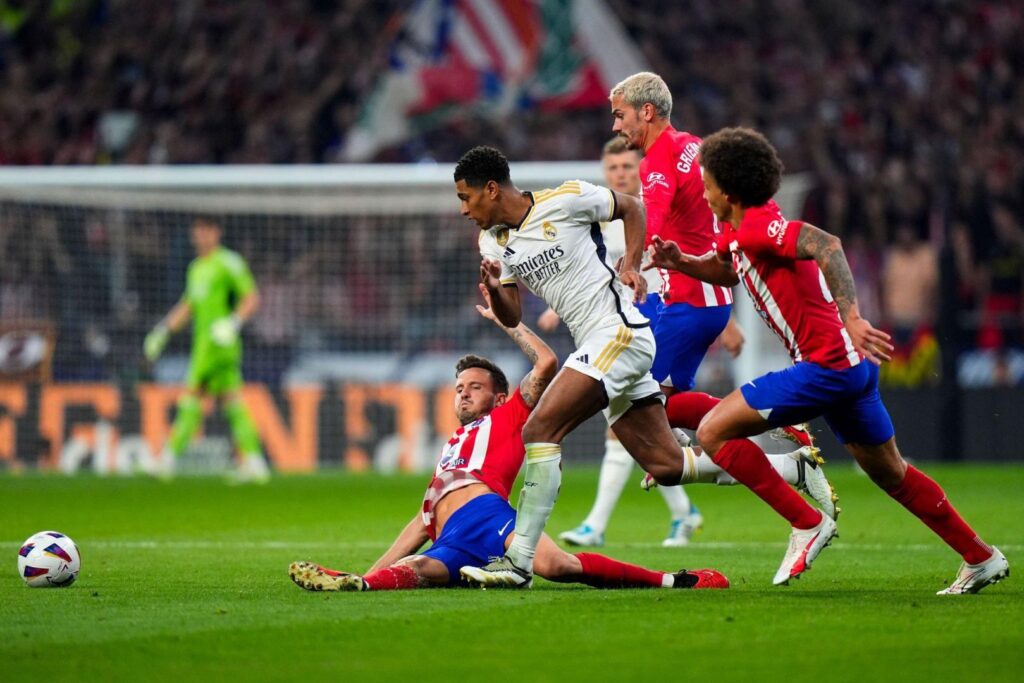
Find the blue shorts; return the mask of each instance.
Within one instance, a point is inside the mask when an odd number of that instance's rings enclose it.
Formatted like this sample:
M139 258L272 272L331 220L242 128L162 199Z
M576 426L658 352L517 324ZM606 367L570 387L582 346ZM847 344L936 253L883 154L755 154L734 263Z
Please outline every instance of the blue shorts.
M852 443L870 446L882 444L894 436L893 424L878 392L879 368L872 363L864 361L846 370L831 370L809 362L800 362L785 370L768 373L742 386L741 391L748 404L764 416L771 428L804 422L823 415L831 430L842 444Z
M658 310L662 303L660 295L656 293L650 293L642 304L636 304L636 308L650 321L650 327L653 332L657 328Z
M489 562L489 558L502 556L505 552L505 540L514 530L516 514L511 505L495 492L472 499L449 517L440 536L427 551L421 554L440 561L446 565L449 573L449 585L460 584L460 568L464 566L483 566Z
M728 323L732 306L696 307L686 303L669 304L659 304L657 316L657 324L653 326L657 349L651 372L653 377L659 384L671 386L680 391L689 391L693 389L697 370L708 349Z

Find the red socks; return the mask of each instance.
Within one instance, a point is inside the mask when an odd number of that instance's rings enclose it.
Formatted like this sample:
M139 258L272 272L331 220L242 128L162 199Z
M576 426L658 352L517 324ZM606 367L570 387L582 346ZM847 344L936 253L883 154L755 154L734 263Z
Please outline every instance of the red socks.
M783 517L796 529L809 529L820 523L822 513L811 506L773 469L763 450L748 439L734 439L726 442L713 458L714 462L724 469L739 482L745 485Z
M691 391L674 394L667 399L666 408L669 423L672 427L696 430L702 418L722 400L704 393Z
M959 554L969 564L978 564L990 558L993 549L982 541L962 518L948 501L942 488L932 479L912 466L908 466L904 481L896 487L887 491L889 495L910 511Z
M363 578L372 590L395 590L412 589L419 587L419 581L415 571L407 565L395 565L368 573Z
M598 588L621 588L662 587L664 573L650 570L639 566L621 562L599 554L589 553L579 553L574 556L582 563L583 573L576 581Z

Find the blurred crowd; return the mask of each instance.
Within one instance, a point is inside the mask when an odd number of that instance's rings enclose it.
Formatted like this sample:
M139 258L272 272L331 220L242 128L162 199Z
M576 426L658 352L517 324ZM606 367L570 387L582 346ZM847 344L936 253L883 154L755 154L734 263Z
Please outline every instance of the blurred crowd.
M676 96L675 125L701 135L737 123L759 127L777 145L789 172L808 172L814 181L803 211L804 218L842 236L859 285L862 311L894 332L903 354L891 381L911 384L933 380L937 369L935 330L942 301L954 300L960 348L980 349L1005 365L1004 353L1024 345L1024 5L1014 1L923 0L846 2L842 0L693 0L689 2L606 0L654 70L663 75ZM0 164L333 163L387 59L387 40L407 2L358 0L283 0L239 3L222 0L56 0L28 3L0 0ZM380 161L453 161L467 147L484 141L502 146L514 160L596 159L612 123L605 109L574 112L519 112L495 122L465 114L377 155ZM333 267L347 290L327 297L326 305L358 315L389 309L376 298L398 295L428 321L437 267L412 277L407 291L389 295L345 268L363 241L380 239L354 230L351 244L293 247L290 261L256 256L255 271L264 283L313 282ZM53 215L32 228L41 236L26 254L11 253L10 225L0 228L4 317L26 296L20 270L51 270L65 277L93 277L98 265L76 263L102 246L106 228L86 221L60 234ZM463 259L457 249L437 255L436 231L402 230L399 239L425 259ZM394 318L382 317L382 334L416 335L420 326L399 324L405 307L393 306Z

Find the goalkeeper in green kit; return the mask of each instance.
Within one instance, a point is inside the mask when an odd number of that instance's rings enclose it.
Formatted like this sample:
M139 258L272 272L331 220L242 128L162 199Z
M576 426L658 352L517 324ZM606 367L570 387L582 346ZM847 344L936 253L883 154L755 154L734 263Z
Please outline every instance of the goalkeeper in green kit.
M254 280L246 263L240 255L221 246L221 228L214 220L199 217L191 228L191 238L198 255L188 267L185 291L182 298L144 339L144 354L151 363L158 358L172 333L179 331L191 318L193 322L192 350L186 383L187 392L180 400L169 440L160 460L161 473L168 476L174 473L175 461L185 450L203 419L203 398L208 397L218 399L229 423L234 443L241 456L235 479L242 481L267 481L270 475L253 421L241 398L242 381L240 328L258 308L259 300Z

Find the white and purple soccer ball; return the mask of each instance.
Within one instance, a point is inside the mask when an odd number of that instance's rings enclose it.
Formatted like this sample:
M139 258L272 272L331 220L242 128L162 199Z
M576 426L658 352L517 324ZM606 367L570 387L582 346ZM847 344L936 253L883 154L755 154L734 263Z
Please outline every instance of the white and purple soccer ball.
M65 535L55 531L42 531L28 538L19 549L18 564L19 574L29 587L61 587L70 586L76 579L79 573L81 564L80 554L74 541Z

